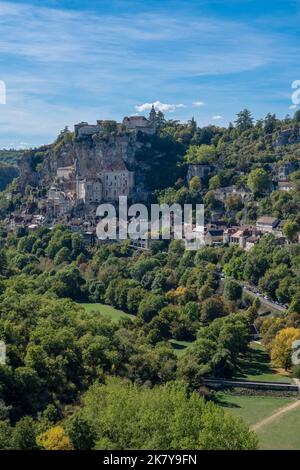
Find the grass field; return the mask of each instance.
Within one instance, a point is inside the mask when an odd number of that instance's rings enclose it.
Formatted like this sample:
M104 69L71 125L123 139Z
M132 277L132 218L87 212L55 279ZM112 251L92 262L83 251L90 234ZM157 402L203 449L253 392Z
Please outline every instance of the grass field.
M97 303L81 303L80 305L84 307L86 311L92 311L99 312L99 313L110 317L113 321L117 321L121 319L122 318L129 318L133 320L134 316L126 313L111 306L103 304Z
M217 403L233 415L241 417L249 426L251 426L270 416L281 408L293 402L295 398L287 398L264 396L235 396L224 393L216 393ZM266 424L256 431L259 442L259 449L266 450L300 450L300 406L276 418L270 423Z
M271 367L269 357L267 353L262 345L256 342L252 342L249 355L247 357L240 359L239 363L240 367L240 371L236 373L235 378L239 378L252 380L269 381L275 381L291 383L292 381L288 374L278 370Z
M134 320L135 316L124 312L113 307L112 306L99 303L80 303L80 305L85 308L86 311L95 311L99 313L110 317L114 321L118 321L122 318L129 318ZM178 356L182 355L192 343L192 342L174 340L170 340L170 342L175 351Z
M175 352L179 357L182 356L193 343L193 342L184 341L174 340L170 340L170 342L172 345L175 351Z
M259 448L265 450L271 449L282 450L300 450L300 408L297 408L275 419L272 423L262 427L256 432L259 439Z
M240 417L250 426L255 424L265 418L271 415L280 408L290 403L295 399L290 398L267 396L236 396L219 392L216 395L217 403L225 409L229 411L236 416Z

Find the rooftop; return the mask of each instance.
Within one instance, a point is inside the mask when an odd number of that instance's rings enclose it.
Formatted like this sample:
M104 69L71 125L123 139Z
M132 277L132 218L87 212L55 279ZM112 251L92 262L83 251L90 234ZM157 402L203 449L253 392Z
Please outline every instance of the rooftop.
M277 223L278 221L278 219L274 217L268 216L263 216L257 219L257 224L269 225L273 225Z

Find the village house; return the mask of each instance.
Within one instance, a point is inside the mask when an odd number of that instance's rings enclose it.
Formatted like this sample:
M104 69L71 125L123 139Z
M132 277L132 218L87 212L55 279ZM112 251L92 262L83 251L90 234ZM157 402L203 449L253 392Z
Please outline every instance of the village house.
M293 183L285 180L286 181L278 181L277 185L277 189L283 191L291 191L293 188Z
M257 230L262 232L265 233L271 233L279 223L279 221L277 218L269 216L263 216L256 220L256 226Z
M240 196L242 202L252 199L252 195L251 190L245 187L243 188L237 188L237 187L233 185L234 186L226 186L228 187L219 188L214 191L214 195L215 199L220 200L218 201L224 202L228 196L236 195Z
M277 176L279 181L286 181L287 177L297 169L297 162L293 161L294 162L286 162L281 165L278 170Z
M214 172L214 167L210 165L204 164L189 164L188 166L188 170L187 177L188 183L192 178L196 177L200 178L201 181L205 181L208 177L208 176Z
M223 242L230 245L237 245L241 248L246 250L253 246L252 243L257 243L259 240L261 235L258 230L254 227L250 226L244 226L240 227L230 227L224 231ZM250 241L247 248L247 240L251 240Z
M251 249L257 244L258 244L261 237L259 236L261 235L253 235L248 238L246 238L245 247L245 251L249 251Z
M209 246L221 244L223 243L223 238L224 230L222 229L208 229L206 232L204 237L205 241L205 245L211 245Z

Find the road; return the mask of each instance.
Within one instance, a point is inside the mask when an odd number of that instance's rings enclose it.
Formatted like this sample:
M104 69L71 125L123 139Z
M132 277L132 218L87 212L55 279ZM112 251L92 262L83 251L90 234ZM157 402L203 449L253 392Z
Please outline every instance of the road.
M244 292L251 296L259 299L262 305L263 304L270 309L283 313L287 313L287 308L284 307L264 298L262 294L258 295L240 282L232 278L228 277L229 276L225 277L220 272L214 271L214 273L218 275L220 277L221 283L225 281L224 280L228 279L232 279L239 283L242 288Z
M240 284L242 287L244 292L245 292L251 296L259 299L261 303L270 308L273 310L280 311L278 312L286 313L287 311L288 310L284 307L264 298L262 295L258 295L247 288L241 284Z

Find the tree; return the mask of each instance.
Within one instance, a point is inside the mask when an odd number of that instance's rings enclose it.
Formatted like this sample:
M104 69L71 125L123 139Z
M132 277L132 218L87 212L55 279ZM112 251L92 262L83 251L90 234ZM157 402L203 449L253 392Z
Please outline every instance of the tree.
M66 427L66 432L73 444L76 450L89 450L93 448L95 444L95 434L90 423L83 417L78 413L70 418L67 422Z
M83 414L96 431L96 449L102 450L117 449L121 450L128 449L165 449L226 449L255 449L257 445L257 438L240 419L234 417L226 418L227 413L213 403L205 403L204 399L195 391L189 394L186 385L180 382L170 383L152 388L139 386L119 379L109 379L105 385L97 383L90 388L84 399Z
M1 275L5 276L7 273L7 257L4 250L2 249L0 249L0 275Z
M59 426L56 426L41 434L37 438L37 442L40 446L46 450L73 450L74 448L69 438L64 431L63 427Z
M217 175L215 175L211 177L209 181L209 188L210 190L214 190L218 189L221 185L220 177Z
M54 264L58 265L69 260L71 252L70 251L67 247L62 247L57 253L54 258Z
M32 450L37 448L36 441L35 424L33 418L26 416L19 420L16 424L12 432L12 438L13 448L16 450Z
M283 229L283 233L290 242L292 242L299 231L299 225L295 222L291 221L287 221L284 226Z
M140 303L139 305L138 312L138 316L142 318L144 322L148 322L151 321L154 316L159 314L160 310L164 307L165 303L165 300L163 296L157 295L150 293L148 293Z
M206 145L204 144L199 146L193 145L190 146L185 156L185 160L189 163L194 164L212 164L216 156L216 148L212 145Z
M240 131L242 132L253 127L253 124L254 120L252 116L250 111L248 109L244 109L237 114L237 118L235 122L236 128Z
M300 339L300 329L292 327L288 327L280 330L275 337L271 344L271 360L273 365L279 367L284 367L286 371L291 365L292 357L292 345L294 341Z
M201 188L201 181L199 177L197 176L196 176L192 178L189 183L189 188L191 191L198 192Z
M300 122L300 110L297 110L294 115L294 119L296 122Z
M207 299L202 302L200 311L201 321L206 323L211 321L220 316L223 316L225 313L223 300L219 297L215 296Z
M269 177L268 173L264 170L260 168L251 171L248 177L247 183L250 189L251 189L253 193L261 193L267 191L269 187Z
M267 133L271 133L276 129L277 123L276 115L274 114L268 113L264 121L264 128Z
M241 285L237 282L233 280L226 280L224 286L224 292L223 294L226 299L230 300L235 301L240 299L242 295L242 289Z

